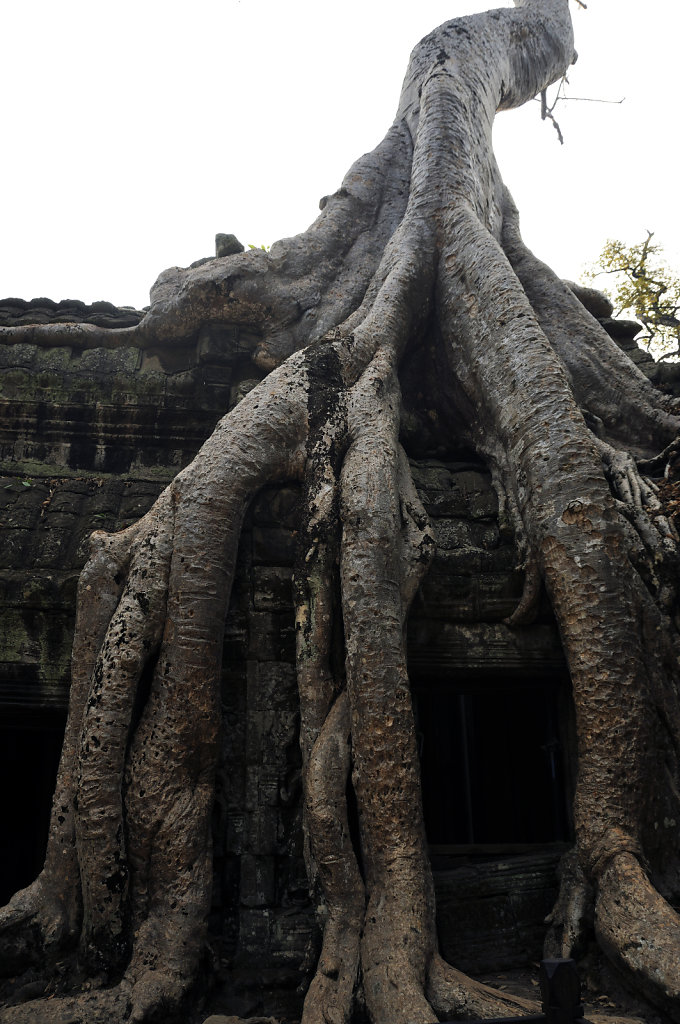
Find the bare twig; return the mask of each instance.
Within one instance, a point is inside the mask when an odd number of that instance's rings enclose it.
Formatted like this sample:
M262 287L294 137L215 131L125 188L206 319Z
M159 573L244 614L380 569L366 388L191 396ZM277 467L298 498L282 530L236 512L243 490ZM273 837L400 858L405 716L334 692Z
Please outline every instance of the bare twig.
M604 104L620 105L625 101L625 97L618 100L612 100L588 97L578 97L562 95L558 98L562 101L579 102L588 102Z
M547 103L546 91L544 89L541 93L541 114L542 120L547 120L551 121L558 135L560 144L564 145L564 139L559 125L552 112L555 105L554 103L552 107L548 108Z

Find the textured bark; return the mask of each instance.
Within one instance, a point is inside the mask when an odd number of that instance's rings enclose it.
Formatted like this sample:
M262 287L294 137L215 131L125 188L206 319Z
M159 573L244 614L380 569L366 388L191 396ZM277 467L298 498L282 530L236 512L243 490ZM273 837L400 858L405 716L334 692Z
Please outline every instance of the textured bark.
M680 1020L680 927L670 903L680 896L678 849L677 535L646 472L662 475L680 427L676 403L655 391L562 282L527 250L491 149L495 112L522 104L564 74L574 55L567 0L516 0L516 7L449 21L420 42L412 53L394 124L376 150L357 161L308 232L272 247L162 274L152 293L152 307L138 327L107 330L85 325L0 329L4 341L83 346L187 344L202 324L216 320L245 326L259 338L254 361L269 374L227 417L138 525L112 537L96 533L80 585L71 702L45 869L1 914L9 969L33 962L48 968L73 949L72 984L96 989L0 1010L0 1021L144 1021L179 1013L201 960L210 887L209 823L217 750L221 641L242 518L254 493L267 482L294 478L304 486L295 590L307 862L322 907L323 948L304 1006L304 1024L349 1021L359 984L374 1024L520 1013L520 1004L465 977L438 956L405 648L407 611L435 547L399 438L401 357L415 343L437 418L486 459L527 569L525 594L510 624L529 619L543 580L555 612L572 676L579 742L575 851L563 870L561 895L551 919L550 949L565 955L578 949L592 899L596 937L615 965L674 1020ZM350 833L346 792L350 778L359 811L359 849ZM344 672L332 654L340 624L344 635Z

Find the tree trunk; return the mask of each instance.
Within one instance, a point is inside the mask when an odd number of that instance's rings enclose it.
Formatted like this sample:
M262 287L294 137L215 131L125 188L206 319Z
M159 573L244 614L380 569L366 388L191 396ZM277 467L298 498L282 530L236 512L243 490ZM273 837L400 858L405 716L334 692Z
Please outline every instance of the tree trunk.
M246 326L261 337L254 359L268 375L228 416L140 522L118 535L95 534L79 591L70 707L44 871L1 912L8 969L39 962L48 968L74 948L73 993L0 1010L2 1021L166 1021L181 1010L203 954L211 875L210 818L217 750L221 641L241 524L252 495L267 482L297 478L303 487L295 597L308 869L325 902L323 948L304 1006L304 1024L350 1021L359 983L373 1024L521 1013L519 1003L468 979L438 957L405 649L407 611L435 547L399 438L401 360L407 345L423 337L423 387L442 424L454 423L467 443L486 459L527 569L525 595L510 624L530 618L542 579L556 614L572 678L579 740L575 861L565 879L550 927L551 950L568 956L582 933L582 893L593 887L597 940L616 966L652 1001L680 1022L680 922L669 904L680 895L677 826L654 829L661 819L677 823L679 728L676 592L678 538L646 473L663 474L668 457L653 458L680 434L676 403L658 393L617 348L570 290L522 245L516 210L502 182L490 142L495 113L524 103L564 74L575 56L567 0L516 0L516 7L449 21L421 41L411 55L395 121L376 150L357 161L308 232L271 247L160 275L148 314L137 327L109 331L80 324L0 329L4 340L86 347L182 343L212 319ZM350 836L346 793L350 778L359 811L359 850ZM345 671L336 671L331 638L338 623L344 632ZM139 714L139 679L152 670L150 692Z

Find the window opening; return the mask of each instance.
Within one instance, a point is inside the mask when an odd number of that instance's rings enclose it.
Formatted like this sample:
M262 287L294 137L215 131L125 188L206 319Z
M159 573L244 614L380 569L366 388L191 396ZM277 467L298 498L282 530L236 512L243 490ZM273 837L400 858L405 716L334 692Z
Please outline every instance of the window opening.
M566 720L565 680L505 680L501 683L486 680L476 684L473 679L457 685L439 681L414 681L413 695L421 768L424 816L430 846L540 844L567 841L570 837L565 765L568 725Z

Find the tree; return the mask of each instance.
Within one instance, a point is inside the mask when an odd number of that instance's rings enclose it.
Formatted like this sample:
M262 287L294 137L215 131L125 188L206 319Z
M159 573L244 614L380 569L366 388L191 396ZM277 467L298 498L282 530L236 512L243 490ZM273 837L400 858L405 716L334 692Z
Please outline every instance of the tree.
M596 936L610 959L675 1020L680 1020L680 923L670 903L680 895L676 588L678 539L652 478L663 473L680 431L678 402L657 392L624 356L570 290L522 244L517 213L493 157L490 133L496 110L520 106L562 75L575 56L567 0L516 0L516 7L449 21L420 41L411 56L395 121L377 148L356 162L308 232L273 246L161 274L141 325L123 330L61 325L4 330L5 340L76 346L182 344L207 320L241 325L259 339L254 359L269 374L228 416L140 522L118 535L95 534L79 590L70 708L44 871L3 913L6 948L13 964L57 957L70 944L79 946L73 984L90 974L96 990L4 1010L0 1020L147 1020L178 1007L194 975L203 943L210 874L209 818L215 769L221 639L241 522L253 493L271 480L300 479L304 495L295 588L305 816L310 876L325 902L323 948L304 1008L304 1023L348 1020L359 975L374 1024L507 1013L509 999L466 978L439 958L435 939L433 890L422 820L416 745L405 660L404 629L408 608L433 551L433 537L399 441L400 363L408 351L444 433L455 431L487 461L526 567L526 590L510 624L530 617L542 579L557 617L572 678L579 739L579 773L575 805L577 859L568 859L551 928L551 946L567 954L580 940L585 888L594 886ZM350 777L359 811L361 869L348 824L346 790ZM142 712L135 699L144 670L153 674ZM343 631L344 668L333 657L333 636Z
M628 314L639 320L646 331L638 340L653 350L657 358L666 359L680 355L680 281L663 262L663 250L661 246L652 242L655 233L649 231L643 243L627 246L617 240L608 240L598 260L598 265L589 272L589 278L594 279L601 275L611 275L615 288L613 299L618 314Z

